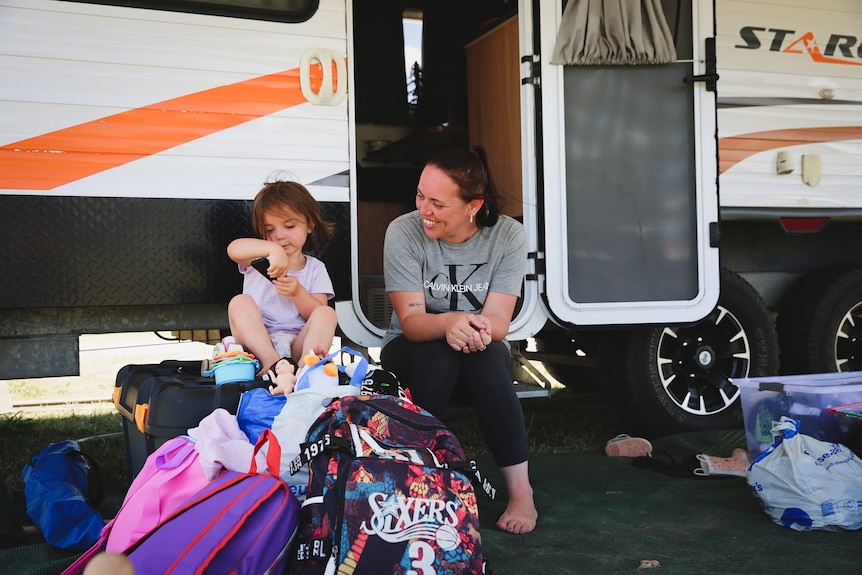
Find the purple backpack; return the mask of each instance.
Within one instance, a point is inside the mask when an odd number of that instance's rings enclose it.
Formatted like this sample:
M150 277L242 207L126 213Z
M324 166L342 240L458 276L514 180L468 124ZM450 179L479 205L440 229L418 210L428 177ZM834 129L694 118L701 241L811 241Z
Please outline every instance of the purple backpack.
M310 460L309 482L306 499L302 506L296 549L289 573L297 575L349 572L355 575L377 575L385 573L446 573L462 575L485 573L476 496L471 480L475 475L475 465L466 461L460 442L437 418L403 398L378 396L349 396L334 400L312 425L300 454L291 465L292 472Z
M255 453L269 441L267 457L268 473L258 474L254 460L248 473L226 470L125 552L134 566L136 575L165 574L212 574L261 575L271 573L282 573L289 559L289 550L297 529L299 502L279 476L280 448L271 430L266 430L255 448Z
M268 442L267 473L258 474L254 457L248 474L227 470L197 491L123 552L129 556L137 575L174 573L180 575L195 573L208 574L260 575L283 572L289 559L289 550L297 528L299 503L285 482L278 476L281 450L275 436L267 429L255 447L255 454ZM103 532L101 540L64 571L62 575L80 575L90 560L105 549L105 543L111 530L110 522ZM197 457L178 457L174 459L197 462ZM185 448L182 442L173 447ZM171 482L162 482L162 486L169 486Z
M155 527L188 499L209 483L192 440L187 436L178 436L167 441L148 457L141 470L134 479L117 514L101 530L99 540L61 574L64 575L80 575L90 560L97 554L104 551L123 552Z

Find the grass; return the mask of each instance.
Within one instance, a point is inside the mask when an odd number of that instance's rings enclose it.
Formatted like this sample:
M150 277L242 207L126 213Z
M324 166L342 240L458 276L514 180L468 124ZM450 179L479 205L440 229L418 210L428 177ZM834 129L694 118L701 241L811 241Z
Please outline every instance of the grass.
M0 476L11 491L23 490L22 469L41 448L50 443L66 439L81 440L81 448L97 460L104 485L125 490L129 483L126 472L121 417L110 404L62 404L71 400L110 400L118 370L124 365L136 363L157 363L164 359L200 359L211 356L212 347L203 343L172 339L171 333L86 334L79 337L80 375L32 379L11 380L0 383L12 404L12 412L0 414ZM34 407L40 404L54 404L52 408Z
M614 435L601 394L590 390L561 388L554 390L551 398L521 399L527 430L528 442L531 453L573 453L600 452L608 439ZM446 415L446 423L458 437L470 457L488 455L472 414L472 408L464 406L453 406Z
M65 413L39 417L19 413L0 415L0 451L3 455L0 465L0 475L4 480L6 487L13 491L23 491L22 471L36 453L45 445L66 439L76 439L84 452L92 456L99 465L99 475L104 486L125 491L129 483L127 476L120 415L113 411L101 410L83 414Z
M166 358L191 359L208 357L212 347L193 342L168 342L154 334L104 334L81 337L81 376L33 380L9 380L7 389L13 405L12 413L0 413L0 476L9 490L18 494L23 491L22 470L39 450L47 444L67 439L77 440L82 449L96 460L104 490L121 499L130 483L126 468L121 416L110 403L95 404L61 405L69 399L110 399L119 367L131 363L156 363ZM599 391L592 384L579 387L554 389L552 398L522 399L531 453L601 452L607 440L616 435ZM471 407L453 403L444 421L456 434L469 457L476 458L489 455L475 422ZM57 403L61 406L49 409L31 407L39 403Z
M0 451L3 455L0 465L0 472L8 488L14 491L23 489L21 470L44 445L65 439L78 440L81 448L98 462L103 485L126 491L130 480L127 476L122 434L122 420L119 412L103 408L89 408L89 413L71 412L52 413L45 415L16 413L0 415ZM531 453L600 452L607 440L615 434L609 422L600 394L587 390L571 390L563 388L555 390L551 398L522 399ZM472 414L472 407L453 404L446 417L446 423L456 434L470 457L480 457L488 454Z

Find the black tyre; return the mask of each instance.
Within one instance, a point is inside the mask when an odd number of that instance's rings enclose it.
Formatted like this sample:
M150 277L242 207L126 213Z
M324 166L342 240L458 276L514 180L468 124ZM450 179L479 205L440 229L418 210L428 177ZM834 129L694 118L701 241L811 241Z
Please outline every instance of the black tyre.
M862 370L862 267L856 266L821 270L805 277L789 291L782 301L777 323L779 339L782 351L782 372L788 374L845 372Z
M722 269L720 297L716 309L701 321L689 325L656 327L629 332L608 340L611 344L602 351L603 365L607 364L605 387L612 409L624 416L627 432L652 437L687 431L734 428L743 426L738 387L732 381L738 378L775 375L778 369L778 348L776 331L770 312L756 291L740 275Z

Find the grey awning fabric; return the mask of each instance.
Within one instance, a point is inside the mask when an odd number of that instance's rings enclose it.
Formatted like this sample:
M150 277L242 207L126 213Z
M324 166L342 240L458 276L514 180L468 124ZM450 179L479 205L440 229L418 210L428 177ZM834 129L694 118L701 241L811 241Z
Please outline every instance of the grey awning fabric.
M672 35L665 19L660 0L569 0L563 14L551 63L561 65L628 65L665 64L676 61L676 51Z

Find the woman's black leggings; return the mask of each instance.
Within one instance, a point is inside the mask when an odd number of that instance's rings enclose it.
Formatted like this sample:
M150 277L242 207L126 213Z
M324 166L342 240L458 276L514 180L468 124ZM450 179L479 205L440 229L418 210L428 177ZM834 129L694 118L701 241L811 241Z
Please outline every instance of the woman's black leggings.
M412 343L402 336L387 344L381 351L381 362L384 368L392 372L410 391L413 401L440 419L445 415L446 409L458 385L464 385L468 391L483 437L498 467L505 467L528 461L528 452L524 416L511 379L511 358L508 343L494 342L483 351L466 354L453 350L444 340L421 343Z

